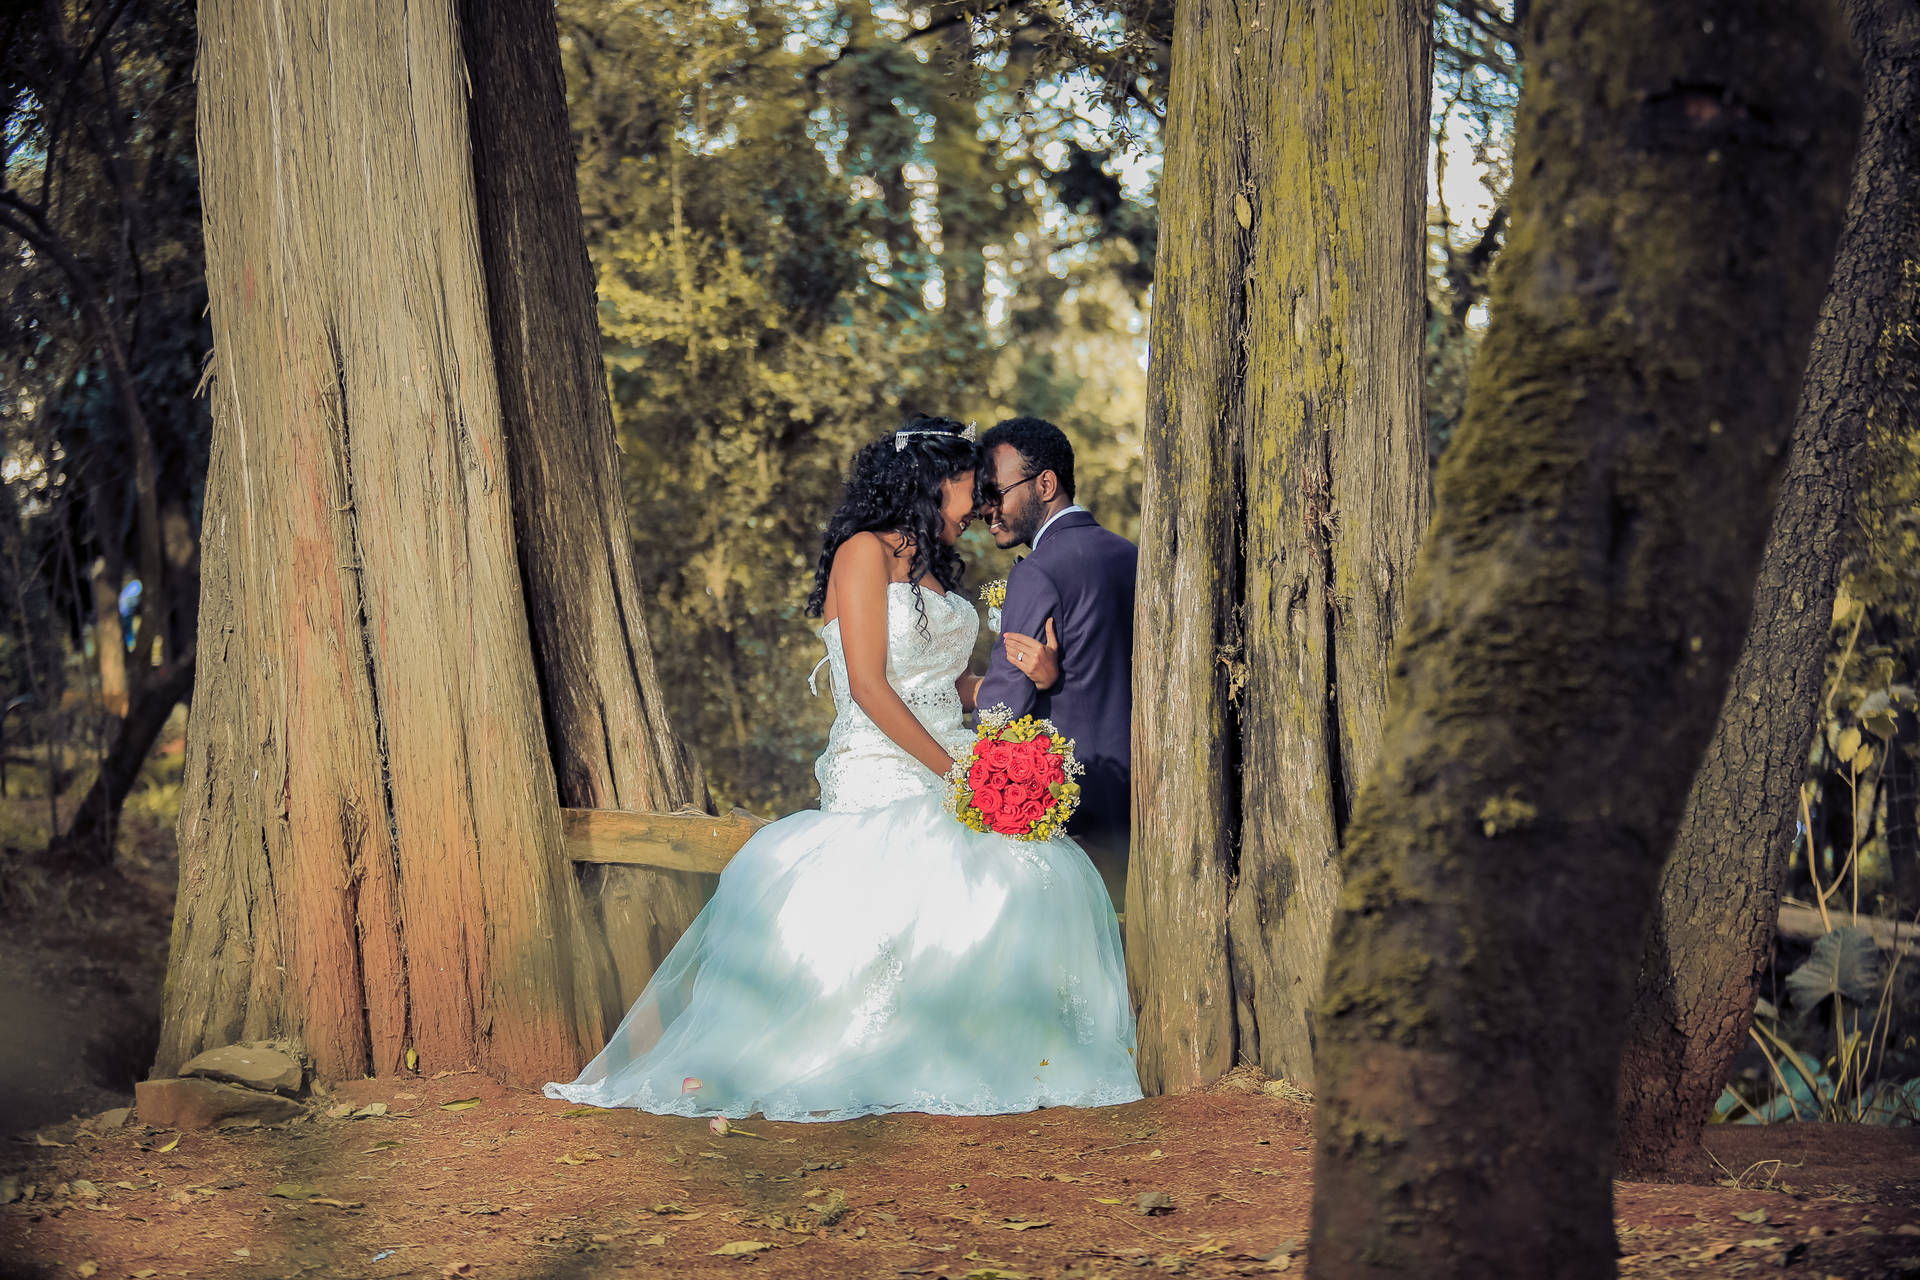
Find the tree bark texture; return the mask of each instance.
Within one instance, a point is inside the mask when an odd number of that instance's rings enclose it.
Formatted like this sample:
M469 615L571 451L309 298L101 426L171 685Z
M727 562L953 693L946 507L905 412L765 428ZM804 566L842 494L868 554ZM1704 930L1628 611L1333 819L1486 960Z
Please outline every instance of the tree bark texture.
M481 245L522 576L551 754L563 807L666 812L708 804L704 779L672 732L655 669L637 579L599 340L593 275L581 220L554 11L548 0L462 0L462 32L473 89L470 109ZM617 981L607 987L609 1021L617 1021L706 901L712 877L631 867L583 867L582 880L602 924Z
M1695 774L1648 931L1620 1073L1620 1153L1624 1166L1653 1171L1698 1158L1700 1132L1745 1040L1774 935L1810 742L1817 723L1833 605L1854 522L1853 509L1870 416L1903 413L1888 384L1913 380L1910 364L1888 349L1892 332L1914 315L1911 267L1920 254L1920 9L1911 0L1853 0L1846 6L1861 64L1865 109L1844 228L1812 345L1789 454L1755 589L1751 623L1704 759Z
M1406 0L1331 6L1284 0L1241 6L1197 0L1179 8L1161 201L1137 623L1134 838L1127 897L1130 984L1139 1010L1141 1076L1148 1092L1186 1092L1245 1060L1302 1083L1312 1079L1310 1016L1322 972L1349 798L1378 754L1390 647L1426 512L1428 483L1419 373L1429 37L1426 7Z
M487 313L466 111L468 84L453 8L343 0L264 9L232 0L201 5L199 134L214 341L214 438L205 518L201 639L181 816L181 877L158 1060L163 1071L206 1046L267 1035L297 1039L325 1077L398 1070L411 1046L423 1072L471 1065L521 1086L572 1074L603 1039L603 1001L588 954L589 919L565 855L513 540L507 456Z
M1382 760L1356 806L1320 1015L1315 1191L1309 1274L1318 1277L1595 1277L1615 1274L1611 1195L1616 1077L1638 952L1665 858L1745 630L1771 496L1838 230L1858 118L1845 39L1826 0L1541 0L1530 12L1528 76L1517 117L1512 237L1496 276L1489 329L1473 372L1462 426L1440 464L1436 502L1396 656Z

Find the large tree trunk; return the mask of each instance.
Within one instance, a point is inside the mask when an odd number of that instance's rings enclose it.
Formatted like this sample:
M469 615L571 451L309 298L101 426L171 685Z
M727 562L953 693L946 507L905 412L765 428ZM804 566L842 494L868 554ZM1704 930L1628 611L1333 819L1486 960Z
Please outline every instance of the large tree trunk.
M1322 972L1349 798L1377 755L1389 651L1427 506L1426 446L1420 407L1420 313L1429 46L1426 7L1407 0L1241 7L1199 0L1179 7L1160 217L1137 632L1134 840L1127 894L1130 981L1139 1010L1141 1076L1148 1091L1188 1091L1249 1060L1278 1076L1311 1080L1309 1021Z
M1615 1085L1633 974L1660 871L1745 629L1770 496L1837 234L1856 117L1846 45L1827 0L1540 0L1528 25L1529 70L1516 131L1513 237L1500 270L1462 427L1441 463L1436 503L1397 656L1382 761L1356 806L1321 1015L1311 1276L1611 1277L1616 1266L1611 1210Z
M1829 646L1830 619L1845 553L1851 545L1856 484L1870 414L1896 412L1887 381L1911 382L1913 369L1887 346L1893 327L1910 325L1915 293L1902 271L1920 252L1920 10L1910 0L1851 0L1848 9L1862 61L1866 106L1845 227L1809 359L1790 453L1756 585L1750 627L1702 765L1695 774L1648 933L1620 1075L1620 1153L1624 1166L1656 1170L1698 1157L1699 1134L1747 1033L1772 941Z
M158 1061L163 1070L209 1044L266 1034L297 1038L326 1077L398 1070L411 1046L423 1071L472 1065L520 1085L571 1074L603 1038L603 995L587 963L587 913L565 857L514 544L507 457L487 314L466 112L468 81L452 8L322 0L262 13L236 0L201 5L200 147L214 339L214 441L205 518L200 670L192 707L181 829L181 878Z
M594 282L581 221L554 12L549 0L462 0L463 37L473 84L471 118L482 251L524 589L560 801L568 807L667 811L708 804L704 781L672 732L656 674L637 581L597 327ZM607 988L609 1018L616 1022L705 902L711 876L601 865L583 870L588 893L599 914L618 981Z

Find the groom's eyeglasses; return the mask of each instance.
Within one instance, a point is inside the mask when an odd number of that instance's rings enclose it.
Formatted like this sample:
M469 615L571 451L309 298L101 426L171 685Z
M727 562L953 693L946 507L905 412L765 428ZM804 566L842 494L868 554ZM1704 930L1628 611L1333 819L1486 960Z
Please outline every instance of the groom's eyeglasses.
M1004 498L1005 494L1021 486L1037 479L1041 473L1036 473L1005 487L995 486L992 492L993 499L997 501Z

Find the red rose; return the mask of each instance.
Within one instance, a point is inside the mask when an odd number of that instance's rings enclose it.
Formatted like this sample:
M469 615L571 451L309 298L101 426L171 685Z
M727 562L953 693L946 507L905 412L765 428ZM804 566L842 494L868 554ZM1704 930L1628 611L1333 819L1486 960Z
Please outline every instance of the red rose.
M984 744L981 750L981 756L995 771L1006 771L1012 756L1012 749L1010 743L996 739Z
M1013 751L1007 766L1007 776L1011 781L1023 783L1031 781L1035 775L1035 761L1031 752L1023 748Z
M1041 780L1045 783L1059 783L1065 780L1064 764L1059 756L1049 754L1043 760L1039 775Z
M1038 800L1029 800L1022 808L1022 817L1029 828L1041 820L1051 806L1044 804Z
M1032 741L1040 751L1050 753L1052 746L1052 739L1047 735L1042 734L1035 737Z
M996 790L991 788L977 788L974 792L972 802L974 807L984 816L991 820L1003 810L1004 804L1003 796Z
M976 790L991 784L993 777L992 771L985 761L976 759L968 772L968 779L971 786Z
M1004 811L991 824L993 830L1004 835L1015 835L1024 834L1025 828L1017 816Z
M1033 796L1033 789L1024 784L1015 782L1007 785L1002 792L1002 797L1007 807L1016 810L1030 800Z

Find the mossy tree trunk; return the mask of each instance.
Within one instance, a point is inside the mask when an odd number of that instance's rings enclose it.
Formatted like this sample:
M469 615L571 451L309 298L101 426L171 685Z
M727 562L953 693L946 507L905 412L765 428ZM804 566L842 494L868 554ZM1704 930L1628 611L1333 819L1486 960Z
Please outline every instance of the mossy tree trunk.
M1426 510L1427 480L1419 379L1429 34L1426 7L1406 0L1327 6L1296 0L1242 6L1194 0L1178 8L1161 204L1137 622L1134 839L1127 894L1130 981L1139 1010L1141 1078L1148 1091L1185 1092L1245 1060L1304 1083L1312 1078L1310 1021L1323 964L1349 798L1378 754L1389 651Z
M1839 226L1857 116L1845 39L1827 0L1539 0L1528 18L1529 73L1517 120L1512 229L1460 429L1440 466L1436 503L1395 661L1382 760L1356 805L1320 1016L1311 1276L1610 1277L1615 1269L1611 1192L1616 1077L1644 921L1745 627L1771 496Z
M1772 944L1811 737L1818 719L1833 603L1854 526L1855 493L1870 418L1909 415L1900 398L1917 373L1898 333L1912 325L1920 244L1920 9L1908 0L1852 0L1846 5L1861 60L1865 111L1842 239L1812 345L1788 458L1756 585L1750 627L1702 765L1695 775L1650 923L1620 1075L1620 1152L1623 1165L1649 1171L1699 1161L1699 1134L1745 1039Z
M262 12L235 0L205 0L200 9L199 135L214 346L212 385L215 432L208 484L199 655L180 828L181 876L157 1065L164 1071L205 1046L257 1035L295 1038L329 1078L398 1070L412 1048L422 1071L473 1066L523 1086L571 1074L602 1041L604 1009L589 920L564 850L508 499L513 463L503 432L467 118L469 84L453 7L328 0Z
M547 734L562 805L578 808L666 811L707 804L705 783L668 724L640 598L600 346L593 276L581 220L554 10L548 0L463 0L462 33L473 89L470 111L480 234L521 569ZM609 1018L617 1021L705 902L712 877L602 864L581 869L585 888L599 917L616 980L607 986Z

